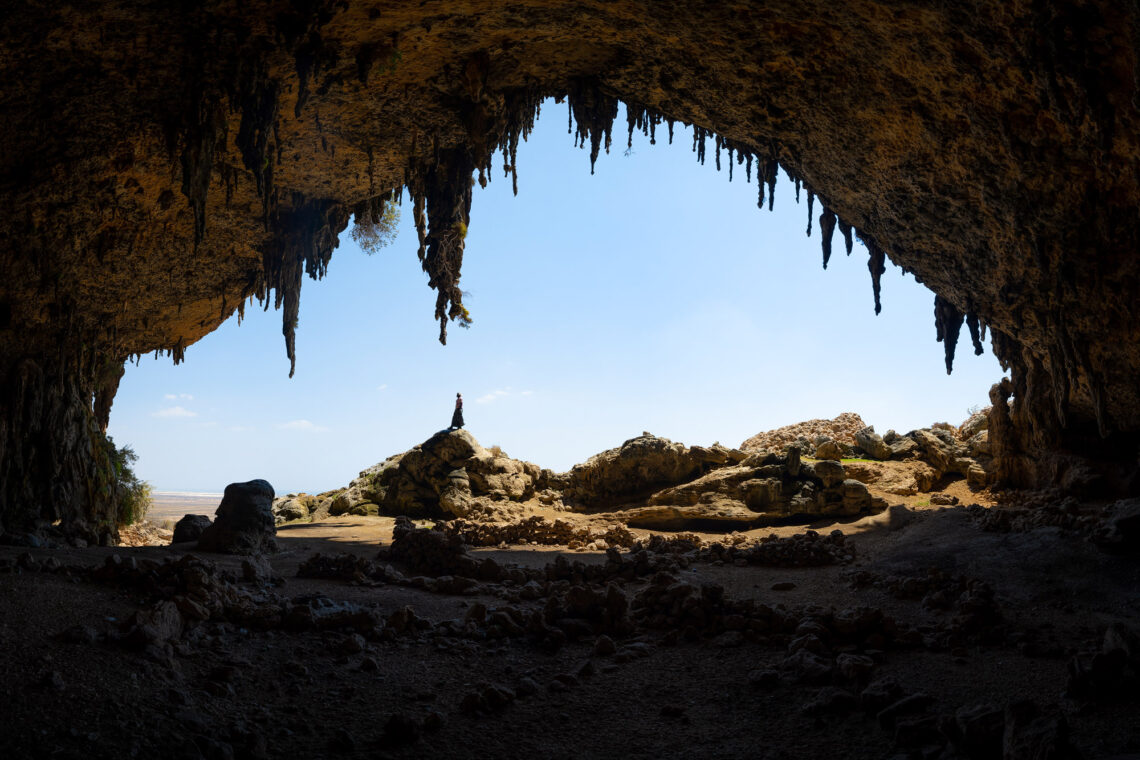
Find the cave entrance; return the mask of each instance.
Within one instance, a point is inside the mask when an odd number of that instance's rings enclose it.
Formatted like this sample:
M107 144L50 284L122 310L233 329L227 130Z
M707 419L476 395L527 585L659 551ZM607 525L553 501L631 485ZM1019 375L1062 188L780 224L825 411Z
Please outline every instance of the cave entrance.
M519 194L496 167L488 188L475 187L461 287L475 323L470 331L452 329L447 347L440 347L429 311L433 299L416 258L411 205L405 200L396 242L370 258L357 251L346 229L325 281L306 286L297 333L297 373L291 380L280 346L280 314L248 308L243 325L231 320L187 352L193 360L174 368L166 359L128 366L108 432L119 442L130 442L140 454L139 472L162 490L219 492L227 483L265 476L281 493L342 487L361 469L418 443L448 422L455 391L466 397L468 426L485 446L499 445L512 456L560 471L645 430L688 444L737 444L758 431L853 410L882 432L964 420L1002 373L991 353L973 358L964 339L954 375L946 377L941 346L933 341L932 294L892 266L882 278L883 312L876 317L865 249L858 243L848 257L838 231L828 271L821 271L817 202L809 239L807 199L781 171L772 212L757 209L756 177L737 164L729 183L726 154L718 174L710 146L703 166L693 159L691 131L678 126L671 146L662 127L654 144L638 132L629 151L622 133L590 176L588 151L572 150L563 106L548 100L535 130L518 151Z

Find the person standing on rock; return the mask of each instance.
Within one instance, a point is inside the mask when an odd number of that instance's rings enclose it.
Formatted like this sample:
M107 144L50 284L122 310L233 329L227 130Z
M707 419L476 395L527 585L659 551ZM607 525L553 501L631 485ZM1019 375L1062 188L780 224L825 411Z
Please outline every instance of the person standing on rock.
M464 424L463 411L463 402L461 394L457 393L456 396L455 408L453 414L451 422L451 429L456 429L463 428Z

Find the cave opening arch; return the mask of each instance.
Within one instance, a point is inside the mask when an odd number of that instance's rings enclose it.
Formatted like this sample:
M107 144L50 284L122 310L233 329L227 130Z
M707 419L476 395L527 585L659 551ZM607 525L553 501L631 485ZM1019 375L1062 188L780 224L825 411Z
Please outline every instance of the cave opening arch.
M116 440L132 441L142 455L142 473L175 489L218 491L229 481L263 476L283 492L313 492L343 486L362 468L419 443L445 421L455 389L467 398L469 427L479 441L559 471L645 430L690 444L738 443L756 432L805 419L857 410L882 433L965 419L1001 371L988 355L978 362L965 352L948 379L934 335L930 293L893 268L883 278L883 313L876 316L862 247L847 258L840 242L827 272L822 271L818 229L806 238L806 192L796 203L793 183L781 174L774 211L756 209L756 187L696 161L679 128L673 147L635 135L633 155L617 144L589 175L588 151L574 151L562 108L549 101L531 139L519 148L519 196L498 171L486 189L475 188L462 283L475 323L470 331L452 330L446 348L434 340L430 295L414 253L416 237L406 197L400 233L392 245L370 258L351 248L346 231L324 281L305 288L297 339L296 375L290 380L280 343L280 314L248 312L242 325L228 324L188 350L182 366L148 360L127 369L109 430ZM229 376L253 397L211 413L219 395L240 395L215 385ZM149 415L178 406L198 416L155 419ZM912 400L927 394L945 394L944 404L931 408ZM161 399L170 389L195 395L190 402ZM189 451L176 472L171 453Z
M336 234L357 208L406 183L442 221L437 238L462 236L456 205L427 191L482 164L530 100L561 92L581 102L591 143L608 98L637 103L778 160L823 195L830 207L897 263L914 271L959 313L976 313L999 332L998 353L1010 368L1006 477L1033 484L1063 478L1083 452L1110 450L1114 485L1135 488L1140 392L1133 379L1140 368L1140 247L1136 38L1140 13L1132 4L1067 2L922 6L864 0L826 8L796 0L753 6L707 3L474 2L462 8L324 0L168 7L139 0L114 15L98 4L77 8L17 7L9 19L3 72L10 83L0 104L4 135L2 234L13 254L0 261L0 357L0 518L7 524L55 518L107 533L117 511L96 453L123 359L160 349L177 357L257 293L296 317L299 278L326 268ZM457 304L447 286L456 264L443 248L437 273L445 318Z

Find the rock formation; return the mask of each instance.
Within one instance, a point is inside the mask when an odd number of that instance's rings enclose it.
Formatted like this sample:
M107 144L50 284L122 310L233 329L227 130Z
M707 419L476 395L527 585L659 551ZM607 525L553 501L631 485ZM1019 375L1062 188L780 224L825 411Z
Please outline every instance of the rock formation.
M272 508L274 493L272 486L265 480L254 480L243 483L232 483L226 487L222 500L215 514L216 520L202 530L197 546L199 550L233 554L259 554L278 550L275 538L276 530Z
M443 340L448 320L470 321L459 286L474 174L488 182L497 151L512 182L518 180L515 152L545 97L567 104L574 139L595 161L612 143L621 100L627 104L625 127L653 139L691 140L697 159L757 183L759 205L772 206L780 167L806 192L810 235L815 200L825 265L837 229L848 253L854 235L867 244L876 311L887 260L913 273L935 292L935 332L950 364L963 323L977 352L988 330L1011 379L995 389L992 445L1003 479L1027 484L1049 479L1108 490L1134 487L1140 419L1140 218L1138 102L1140 11L1134 3L1021 0L911 6L872 0L822 5L798 0L743 6L723 3L573 0L428 4L358 0L251 0L179 5L128 1L79 5L19 4L3 19L0 178L5 253L0 264L0 520L11 527L58 520L102 539L113 538L120 501L108 484L102 435L126 360L156 351L181 362L188 347L254 299L281 309L287 354L292 365L302 278L321 278L349 218L378 219L384 204L409 197Z
M532 503L583 513L606 513L617 524L671 530L713 526L719 530L770 523L791 517L818 516L850 516L886 507L884 500L873 497L862 481L849 477L844 465L837 461L802 462L797 446L778 453L763 451L749 455L720 445L690 447L645 433L588 459L565 473L555 473L483 448L467 430L444 430L423 443L361 472L347 488L325 494L320 500L307 494L291 495L274 501L273 512L277 523L345 514L380 514L418 518L468 518L472 526L523 513L523 504ZM547 534L567 538L564 528L553 527Z

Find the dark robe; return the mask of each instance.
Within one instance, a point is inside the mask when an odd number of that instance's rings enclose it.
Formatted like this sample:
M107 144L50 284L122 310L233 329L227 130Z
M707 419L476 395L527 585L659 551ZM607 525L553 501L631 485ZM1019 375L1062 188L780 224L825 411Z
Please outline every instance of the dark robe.
M464 425L463 411L461 402L457 402L451 421L451 428L462 428Z

